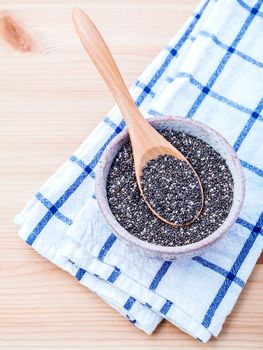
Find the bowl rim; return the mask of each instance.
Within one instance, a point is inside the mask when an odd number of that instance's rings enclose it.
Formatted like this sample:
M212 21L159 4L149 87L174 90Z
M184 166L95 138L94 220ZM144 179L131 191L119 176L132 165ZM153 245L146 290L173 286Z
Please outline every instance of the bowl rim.
M238 216L242 207L245 191L245 181L242 167L236 153L235 152L229 143L220 133L208 126L198 121L177 116L158 116L156 117L147 119L152 125L157 125L161 122L175 121L190 126L192 125L216 139L223 145L235 169L237 175L236 176L239 180L239 191L236 195L236 204L235 208L231 207L228 215L222 225L215 231L208 236L197 242L180 246L175 246L173 247L157 245L140 239L134 236L121 226L110 210L107 198L103 194L102 186L104 182L99 180L103 179L103 175L104 169L108 163L108 158L111 153L119 143L124 141L128 136L127 127L109 143L104 151L99 162L96 175L95 184L95 192L98 205L105 219L112 228L113 228L114 232L126 241L142 249L155 254L171 256L181 255L193 252L209 245L218 239L232 227Z

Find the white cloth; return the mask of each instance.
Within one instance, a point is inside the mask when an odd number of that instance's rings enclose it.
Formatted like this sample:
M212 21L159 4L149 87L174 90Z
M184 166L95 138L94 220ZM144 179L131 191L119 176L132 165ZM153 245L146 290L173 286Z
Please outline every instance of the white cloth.
M180 115L203 122L220 132L233 146L241 160L246 180L246 192L244 205L236 223L230 231L212 247L196 257L171 261L147 258L131 246L127 246L117 238L105 221L98 208L94 193L94 179L98 161L106 146L125 126L116 106L73 155L44 185L15 221L20 225L19 235L39 253L77 278L81 283L95 292L134 324L150 334L164 317L184 331L205 342L213 335L218 335L226 317L231 311L261 252L263 244L262 230L263 216L262 209L263 187L263 119L262 115L263 67L263 18L262 5L263 1L219 0L202 1L180 32L157 57L131 89L132 95L146 116L163 114L170 115Z

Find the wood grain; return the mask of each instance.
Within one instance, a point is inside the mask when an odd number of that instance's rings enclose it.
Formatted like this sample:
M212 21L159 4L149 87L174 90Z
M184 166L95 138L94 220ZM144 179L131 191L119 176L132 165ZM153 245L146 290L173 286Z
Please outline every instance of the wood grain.
M96 23L109 44L126 81L130 85L181 26L196 5L198 0L102 0L76 1L70 0L40 1L0 0L0 147L0 325L0 349L36 349L149 348L181 348L258 349L263 348L263 265L257 265L234 310L227 320L220 337L203 345L164 321L153 336L149 337L131 325L96 296L83 287L68 275L54 266L24 244L17 236L13 219L42 184L67 158L109 110L114 102L85 53L73 29L70 12L73 6L82 6ZM13 30L11 37L7 35L3 20L7 16Z

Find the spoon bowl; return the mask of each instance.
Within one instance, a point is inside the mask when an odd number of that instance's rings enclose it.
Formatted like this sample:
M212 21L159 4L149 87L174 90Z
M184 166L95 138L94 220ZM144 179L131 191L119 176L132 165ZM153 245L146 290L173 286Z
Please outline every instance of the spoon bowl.
M96 197L99 206L106 220L116 234L127 243L136 247L148 256L169 259L195 255L208 247L215 242L227 232L234 224L240 212L244 197L245 184L242 170L237 156L230 145L219 133L207 126L199 122L181 117L173 117L168 116L164 117L158 117L148 120L152 126L157 129L170 129L183 132L201 139L207 143L219 153L223 159L225 159L232 175L234 184L233 193L233 202L229 213L223 224L215 231L207 237L195 243L175 247L161 246L141 240L131 234L121 226L112 213L108 202L106 188L108 173L113 161L120 150L129 138L127 130L122 131L106 148L98 164L96 171L96 180L95 185Z

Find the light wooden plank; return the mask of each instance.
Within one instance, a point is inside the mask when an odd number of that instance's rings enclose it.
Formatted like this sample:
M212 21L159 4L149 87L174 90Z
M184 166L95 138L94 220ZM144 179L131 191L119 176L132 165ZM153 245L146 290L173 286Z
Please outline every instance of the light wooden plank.
M163 322L152 336L148 336L125 320L95 295L82 286L68 275L43 259L37 262L25 262L1 263L0 279L5 282L1 284L0 349L4 349L29 348L27 347L48 349L52 346L57 349L69 348L80 349L96 347L133 348L172 348L176 347L190 349L198 348L215 349L252 349L262 347L263 337L262 311L263 307L262 291L263 277L263 266L258 264L232 313L228 318L219 339L213 339L206 345L200 343L167 322Z

